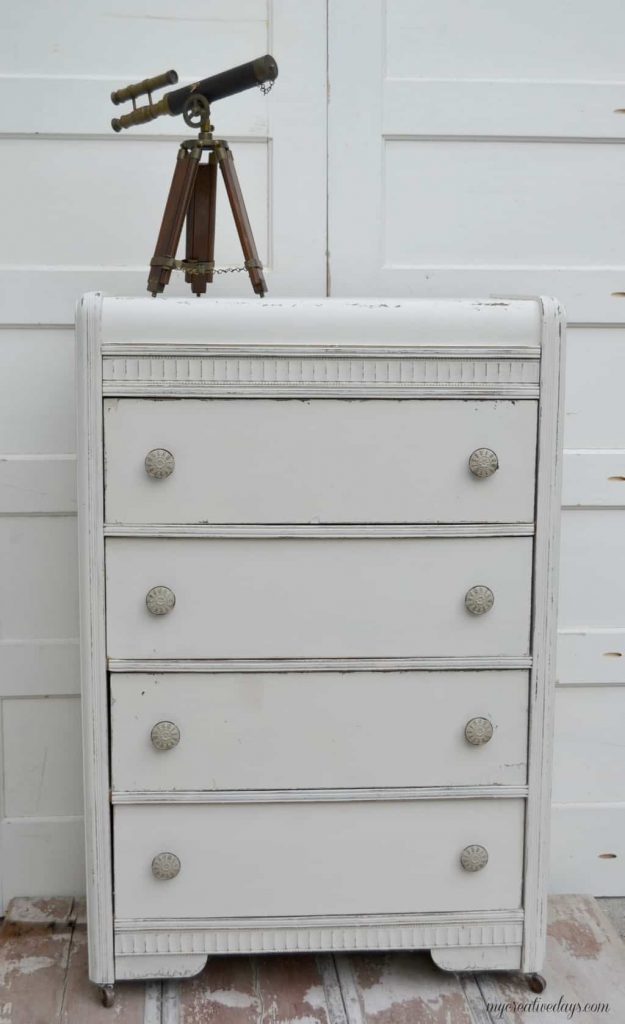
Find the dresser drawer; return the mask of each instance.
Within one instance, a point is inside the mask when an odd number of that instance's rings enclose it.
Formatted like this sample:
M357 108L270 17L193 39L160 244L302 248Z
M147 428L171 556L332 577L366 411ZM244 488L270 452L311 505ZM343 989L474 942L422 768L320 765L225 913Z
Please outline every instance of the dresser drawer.
M116 871L115 910L117 918L197 918L458 911L517 908L520 904L523 849L524 800L458 800L301 803L116 806L114 817L114 846ZM152 860L163 852L172 854L180 861L180 872L173 878L154 878ZM464 870L460 858L465 847L478 845L487 849L488 863L479 870ZM164 857L155 864L156 872L167 875L172 861Z
M534 487L537 405L535 401L373 400L364 401L308 400L106 399L104 405L106 469L106 519L111 523L180 523L499 522L532 521L534 517ZM487 449L496 455L476 457L468 468L471 453Z
M437 786L446 785L523 785L526 781L528 674L520 671L436 672L260 673L238 674L113 674L111 681L112 767L114 790L235 790Z
M529 653L531 538L447 538L391 539L238 539L208 538L174 539L109 538L106 543L108 652L112 658L224 658L522 655ZM477 611L486 592L485 587L494 595L494 605L483 614L471 614L465 602L475 596Z

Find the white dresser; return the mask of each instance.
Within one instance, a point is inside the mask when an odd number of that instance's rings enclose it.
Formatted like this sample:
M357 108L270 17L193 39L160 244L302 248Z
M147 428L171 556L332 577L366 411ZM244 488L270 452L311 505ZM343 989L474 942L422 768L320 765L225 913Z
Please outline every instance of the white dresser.
M82 648L90 972L109 1000L116 979L194 975L213 953L426 948L444 969L540 969L544 946L558 519L562 312L555 300L166 300L106 298L90 293L78 308Z

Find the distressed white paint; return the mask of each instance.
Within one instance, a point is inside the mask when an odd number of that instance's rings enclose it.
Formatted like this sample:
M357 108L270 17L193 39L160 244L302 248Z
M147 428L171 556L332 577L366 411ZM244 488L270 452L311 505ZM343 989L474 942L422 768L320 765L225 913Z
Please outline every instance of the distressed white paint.
M524 803L516 800L474 801L459 803L451 815L446 801L403 802L239 805L144 807L120 806L115 808L116 914L121 918L180 917L304 916L310 914L399 914L411 912L513 909L520 907ZM479 872L465 872L459 864L460 852L479 835L490 852L489 864ZM158 881L151 876L150 861L160 850L171 850L181 859L181 873L171 881ZM223 884L229 876L237 884Z
M234 675L118 674L111 680L112 742L112 785L114 790L227 789L268 789L414 785L416 779L421 786L460 785L523 785L526 780L528 674L523 672L402 673L323 673ZM149 738L152 727L161 720L176 722L182 736L178 746L169 751L156 751ZM492 739L481 747L467 743L464 733L467 722L475 716L489 717L495 731Z
M169 300L158 318L153 303L106 300L87 296L78 333L92 364L80 370L85 449L83 567L95 574L85 590L85 628L93 640L85 661L87 774L94 881L90 910L93 934L110 943L109 799L103 678L108 654L117 673L112 681L116 948L114 966L97 947L92 953L93 977L188 974L209 951L452 946L455 953L437 954L447 966L538 967L542 959L546 816L548 811L558 472L561 311L553 301L505 304L448 303L454 333L445 324L446 303L321 303L263 304L255 327L254 386L272 391L279 359L312 356L321 367L354 353L364 366L350 396L382 393L388 379L370 374L387 352L401 359L404 331L440 381L445 360L461 344L471 360L470 334L479 311L478 348L497 351L495 322L523 323L527 354L542 344L537 468L536 523L451 523L188 524L184 495L174 503L170 525L142 521L129 494L130 522L104 526L102 505L103 455L100 355L127 362L148 397L169 364L206 362L227 376L229 360L218 319L228 311L235 360L251 359L252 346L235 337L238 317L245 338L252 302L199 307ZM461 724L449 738L450 705L461 715L491 678L492 715L509 721L514 740L469 751ZM281 410L312 407L322 419L336 416L328 397L340 400L332 374L298 379L306 405L258 403L259 416L279 419ZM463 599L478 573L495 590L495 607L484 617L469 617ZM173 750L155 753L148 738L155 717L175 721L179 714L182 740ZM161 584L176 591L176 605L167 616L151 616L144 605L147 588ZM488 845L490 874L463 872L457 859L465 844ZM185 866L168 883L151 878L150 861L160 850L175 852ZM432 935L418 915L428 911L449 915L446 930ZM471 776L470 755L495 756L494 774ZM188 414L187 435L211 433L195 420L196 398L177 405ZM441 430L453 432L458 402L441 401ZM129 379L126 371L106 377L107 396L115 400ZM479 910L487 911L477 939L461 929ZM206 892L204 871L208 851L220 888ZM120 443L106 452L109 477L124 454ZM478 414L470 377L455 384ZM523 934L509 918L499 927L500 912L523 911ZM139 400L106 405L113 417L119 404L131 415L142 409ZM394 386L414 402L413 382L399 375ZM519 430L517 444L534 432L534 410ZM528 786L524 763L526 723L530 725ZM101 579L107 574L105 651ZM423 740L405 722L429 723ZM370 443L388 448L383 428ZM240 919L255 915L255 932ZM89 779L93 757L101 775ZM342 457L328 447L327 461ZM498 334L504 351L511 339Z
M108 653L114 658L351 657L517 655L529 654L532 540L521 538L352 539L164 539L108 538L106 547ZM176 606L167 615L151 615L146 608L145 596L153 586L167 585L176 595ZM470 615L465 606L465 593L475 585L487 585L495 595L494 607L484 615Z
M329 400L280 402L252 401L148 401L137 399L108 399L105 403L106 497L105 512L107 523L160 522L264 523L452 522L466 519L478 522L530 522L533 518L537 404L533 402L400 402L378 401L343 403ZM165 448L173 453L176 467L170 477L157 481L146 473L144 460L152 448ZM468 463L472 451L485 446L496 452L500 469L491 477L480 479L470 473Z

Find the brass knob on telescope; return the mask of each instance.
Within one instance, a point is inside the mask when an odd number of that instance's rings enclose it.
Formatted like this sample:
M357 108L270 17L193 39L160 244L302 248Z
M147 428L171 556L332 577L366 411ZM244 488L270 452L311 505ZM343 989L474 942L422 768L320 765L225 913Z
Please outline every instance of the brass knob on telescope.
M164 73L124 87L111 93L111 101L116 105L127 101L128 100L133 100L144 94L148 94L159 88L178 83L178 75L176 71L172 69Z

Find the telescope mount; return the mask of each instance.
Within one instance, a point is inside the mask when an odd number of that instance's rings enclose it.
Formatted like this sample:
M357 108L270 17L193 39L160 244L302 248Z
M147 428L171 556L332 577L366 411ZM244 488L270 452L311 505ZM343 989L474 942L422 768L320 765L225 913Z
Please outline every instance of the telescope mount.
M183 117L187 126L200 129L197 138L186 140L180 144L173 176L149 273L147 290L154 296L162 292L169 281L173 270L183 271L193 293L198 296L205 293L215 274L247 269L254 292L262 298L267 288L235 167L233 155L226 140L213 138L209 102L200 93L188 97L183 110ZM218 167L221 172L244 258L244 267L215 269L214 253L217 184ZM186 224L186 249L184 260L175 259L185 220ZM205 150L208 154L208 162L200 162Z

